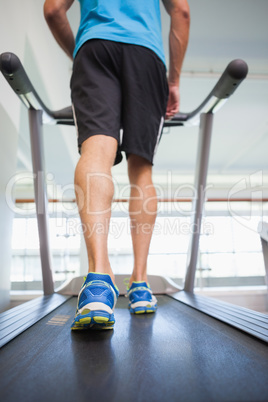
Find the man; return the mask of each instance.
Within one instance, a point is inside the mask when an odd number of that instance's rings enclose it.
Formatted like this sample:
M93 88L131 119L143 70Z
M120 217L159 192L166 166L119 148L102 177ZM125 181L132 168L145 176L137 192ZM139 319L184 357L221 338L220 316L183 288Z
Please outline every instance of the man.
M152 181L152 171L153 159L161 136L164 119L171 119L179 111L179 83L182 64L188 42L190 15L187 0L162 0L165 8L170 17L169 52L169 72L167 81L161 32L160 9L159 0L80 0L81 18L79 29L75 40L67 18L67 11L75 0L45 0L44 13L47 22L56 40L69 57L74 60L71 90L73 108L78 134L78 144L81 157L76 167L75 178L76 197L81 219L85 230L84 234L88 253L89 272L78 297L78 305L72 329L97 328L108 329L113 327L115 321L113 312L119 292L114 282L114 276L108 258L107 241L113 193L113 183L111 177L111 167L121 161L121 150L126 153L128 164L128 172L131 189L129 208L134 259L134 266L128 290L130 312L138 314L155 312L157 305L157 301L147 282L147 260L151 238L156 217L157 205L156 194ZM123 129L123 138L119 135Z

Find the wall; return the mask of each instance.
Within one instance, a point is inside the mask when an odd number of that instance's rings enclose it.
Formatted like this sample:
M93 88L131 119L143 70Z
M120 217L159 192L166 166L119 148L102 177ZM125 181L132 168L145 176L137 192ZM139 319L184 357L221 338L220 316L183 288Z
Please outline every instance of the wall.
M0 245L0 253L1 257L0 264L0 312L9 304L10 277L12 224L13 213L7 204L5 195L7 183L15 173L18 135L20 114L21 105L15 101L14 96L11 92L8 85L2 77L0 78L1 92L0 119L0 158L1 162L0 181L0 236L1 240ZM23 49L23 37L17 33L21 24L20 17L20 12L22 12L22 3L11 0L1 5L5 11L0 13L0 24L1 28L0 43L0 53L13 48L16 52L21 53ZM5 2L1 0L0 4Z
M12 52L18 55L33 83L38 89L41 96L51 109L64 107L70 104L69 91L69 82L71 71L71 63L54 41L43 17L43 0L25 0L21 1L15 0L0 0L0 53L7 52ZM21 159L26 160L25 170L31 163L28 126L27 121L27 110L11 90L4 78L0 73L0 159L1 163L0 178L0 253L1 257L0 264L0 312L9 304L11 253L12 226L13 212L6 200L6 186L10 179L15 175L17 167L17 160L18 138L22 139L25 145L24 154Z

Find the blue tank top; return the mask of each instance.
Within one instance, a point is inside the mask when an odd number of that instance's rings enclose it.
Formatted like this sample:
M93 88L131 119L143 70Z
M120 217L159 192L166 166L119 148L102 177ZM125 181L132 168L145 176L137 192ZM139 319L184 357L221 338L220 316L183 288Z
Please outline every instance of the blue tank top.
M73 56L75 57L80 47L87 41L91 39L102 39L131 44L140 45L148 48L154 51L165 64L165 59L162 40L160 7L159 0L79 0L81 11L81 18L79 27L76 38L76 44Z

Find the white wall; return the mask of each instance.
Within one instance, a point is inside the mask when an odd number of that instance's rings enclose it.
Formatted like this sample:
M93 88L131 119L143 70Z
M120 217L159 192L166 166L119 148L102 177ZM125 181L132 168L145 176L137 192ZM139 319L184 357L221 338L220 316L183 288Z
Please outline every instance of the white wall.
M7 52L14 52L21 60L34 85L38 87L39 93L52 109L64 107L70 105L69 88L69 82L71 71L71 63L54 41L43 17L43 0L0 0L0 53ZM12 223L13 211L6 203L6 185L16 172L18 136L28 138L29 135L27 121L27 111L6 82L4 78L0 73L0 159L1 163L0 178L0 256L0 311L9 303L11 252ZM25 152L27 158L30 154L29 143L25 141L27 146Z
M8 85L2 77L0 79L1 90L0 121L0 159L1 163L0 180L0 236L1 240L0 245L0 253L1 257L0 264L0 312L9 304L10 277L12 224L13 213L6 202L6 186L11 177L15 174L16 166L17 143L20 114L21 105L15 101L14 96L10 90ZM17 33L21 24L20 20L20 16L22 12L22 2L17 2L13 0L8 1L0 0L1 9L6 11L0 13L0 24L1 28L0 43L0 51L1 53L12 48L19 53L23 53L23 36Z
M17 135L17 131L14 125L5 111L0 104L0 119L1 123L0 132L0 159L1 163L0 186L0 245L0 253L1 257L0 262L0 313L9 303L10 275L11 253L11 246L12 224L13 213L7 204L5 195L7 183L15 172L16 164ZM3 121L5 123L5 127L1 126Z

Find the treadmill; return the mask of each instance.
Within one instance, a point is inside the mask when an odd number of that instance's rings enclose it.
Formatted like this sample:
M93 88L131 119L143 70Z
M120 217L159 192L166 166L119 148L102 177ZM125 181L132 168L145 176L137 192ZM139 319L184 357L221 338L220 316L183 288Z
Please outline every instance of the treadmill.
M51 263L51 254L48 235L48 204L45 180L42 141L42 124L74 124L71 106L54 112L49 110L32 85L18 57L12 53L2 53L0 57L0 70L12 88L28 109L29 117L37 218L39 234L44 296L25 303L0 314L0 399L6 402L61 401L175 401L268 401L268 316L260 313L195 294L194 287L202 215L204 203L207 172L214 114L235 91L247 74L247 64L242 60L234 60L228 65L215 86L199 107L190 113L179 113L170 121L165 121L165 126L189 126L199 124L199 137L195 185L197 192L194 208L193 223L196 229L191 238L184 287L180 288L171 279L160 276L149 276L151 287L158 300L158 311L153 315L131 315L128 310L128 301L125 297L124 275L115 275L120 294L115 310L116 325L113 331L71 331L70 327L75 313L78 292L83 281L82 277L75 278L54 291Z

